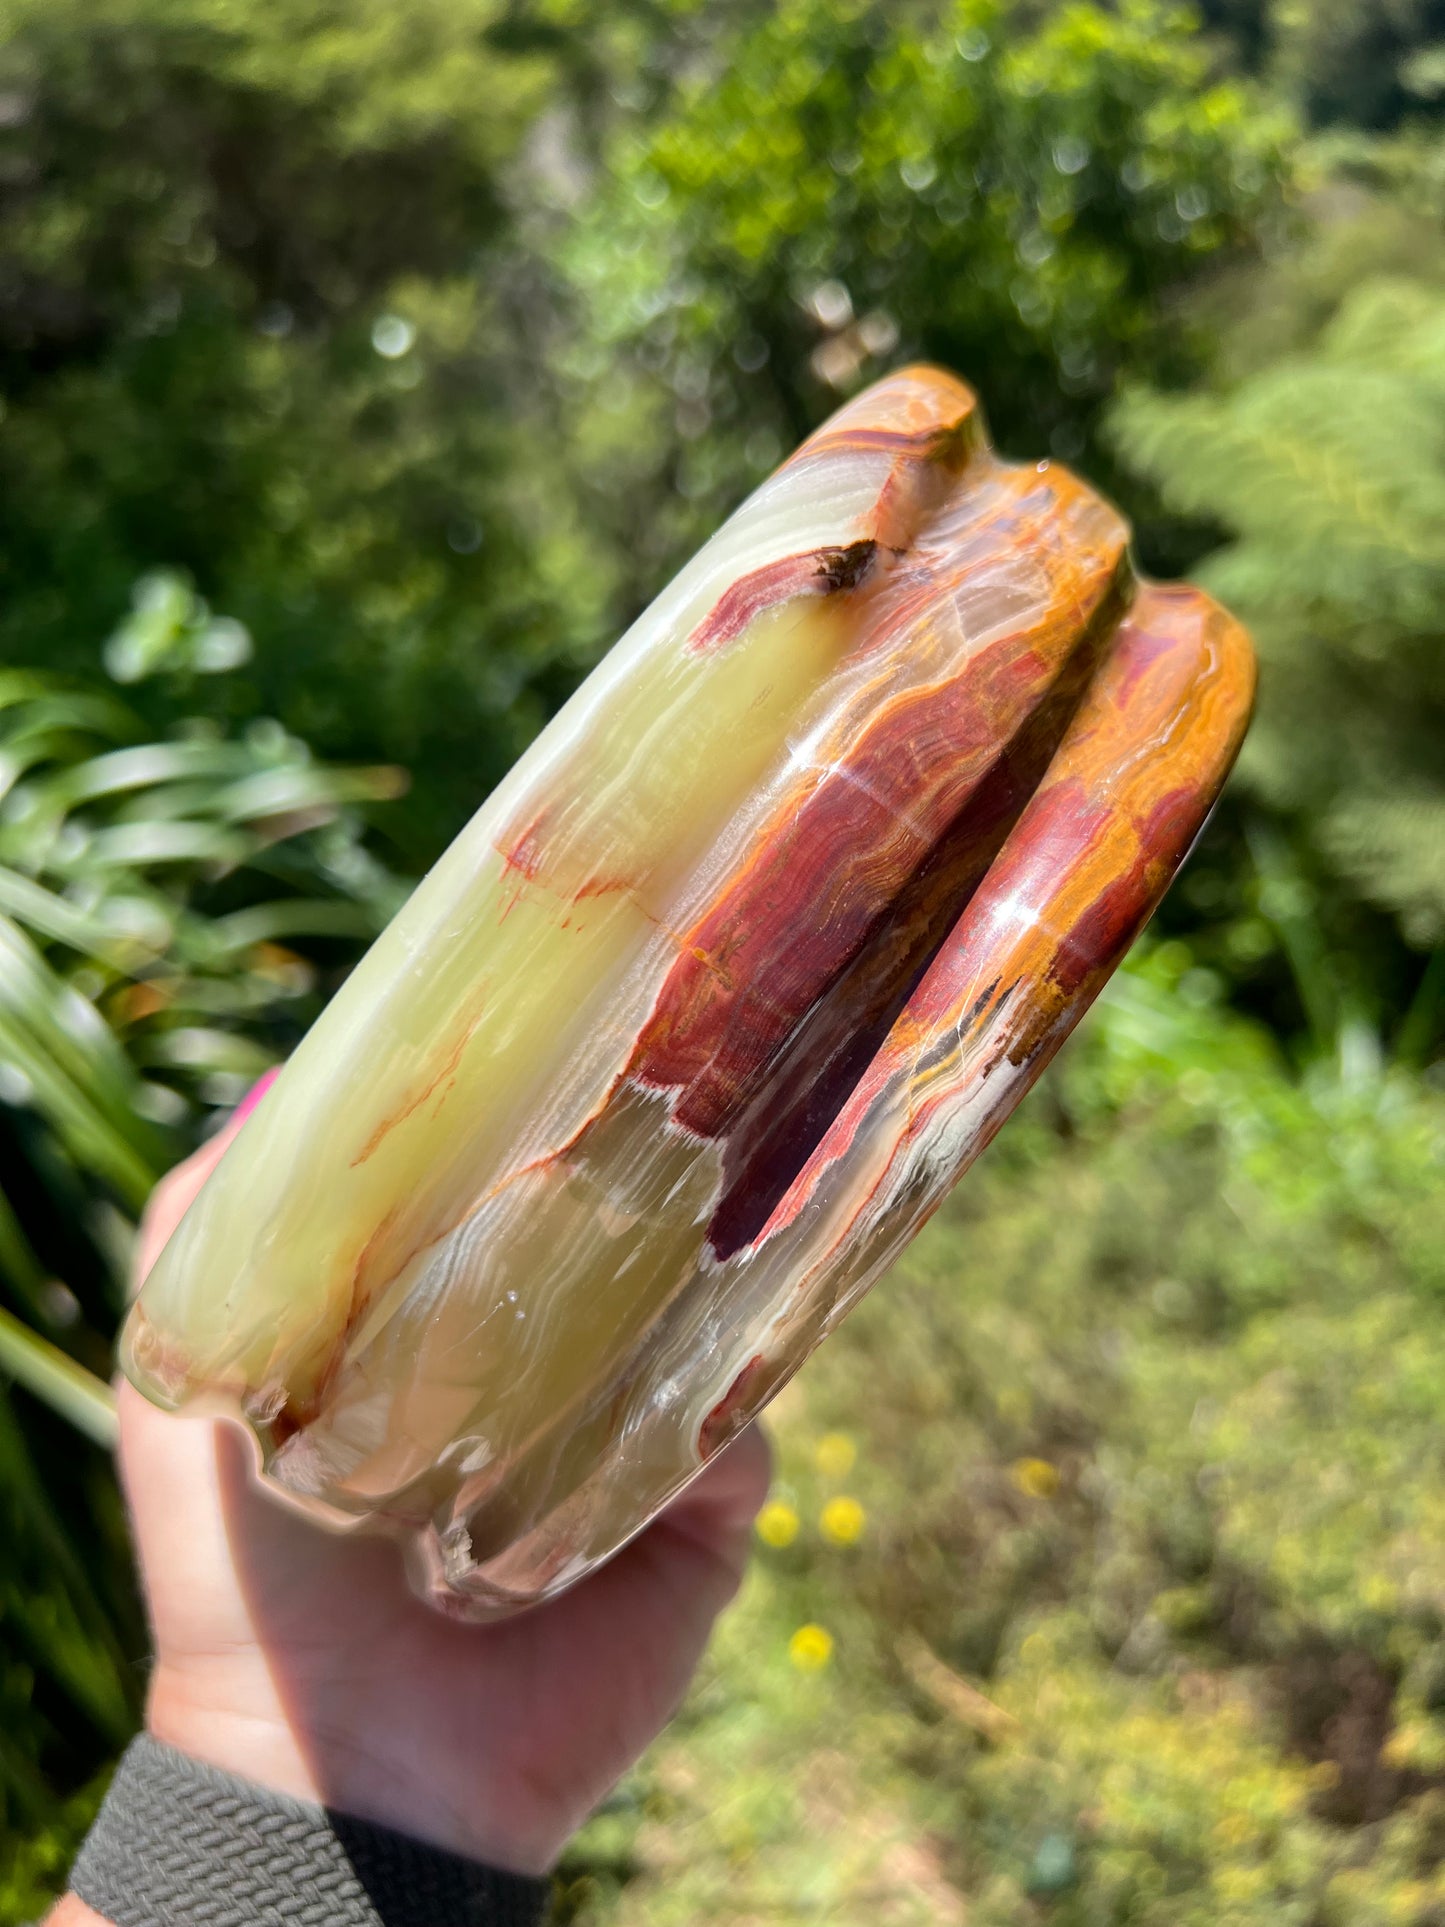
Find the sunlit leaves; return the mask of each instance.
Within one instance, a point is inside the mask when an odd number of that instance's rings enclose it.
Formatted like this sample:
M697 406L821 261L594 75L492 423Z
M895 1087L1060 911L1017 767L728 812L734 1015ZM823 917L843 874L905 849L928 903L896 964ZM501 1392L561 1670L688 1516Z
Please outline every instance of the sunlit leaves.
M214 1108L231 1105L298 1035L334 974L385 921L406 890L369 848L360 809L398 794L397 770L327 766L277 724L226 734L206 724L148 743L138 719L104 690L25 671L0 675L0 1380L19 1387L16 1412L0 1389L0 1747L0 1843L15 1818L36 1829L51 1810L46 1780L64 1782L126 1736L135 1715L134 1651L139 1650L113 1484L83 1439L105 1446L113 1434L109 1342L122 1297L130 1227L154 1182ZM218 625L178 577L142 590L132 622L154 624L112 667L194 675L196 641Z
M1038 17L997 0L958 0L938 16L793 0L719 41L706 68L654 131L620 138L609 225L579 236L573 260L604 331L669 378L685 403L706 402L714 430L755 430L779 411L789 437L836 392L859 384L883 355L937 357L979 380L1004 437L1078 448L1092 408L1126 353L1136 365L1183 366L1179 330L1163 327L1159 295L1268 214L1277 186L1282 128L1234 85L1209 83L1204 55L1176 10L1142 0L1118 10L1073 3Z

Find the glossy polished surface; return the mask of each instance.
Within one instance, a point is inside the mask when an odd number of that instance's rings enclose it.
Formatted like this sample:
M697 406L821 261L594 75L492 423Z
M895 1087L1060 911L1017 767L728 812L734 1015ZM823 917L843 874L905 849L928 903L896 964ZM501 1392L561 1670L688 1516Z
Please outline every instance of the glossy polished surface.
M348 982L238 1137L165 1251L126 1330L124 1368L151 1398L242 1413L257 1434L270 1482L332 1525L371 1524L403 1538L416 1584L447 1609L481 1616L547 1595L613 1552L760 1406L903 1246L1001 1124L1123 955L1181 862L1239 747L1253 692L1252 653L1240 627L1198 591L1134 585L1119 515L1062 468L997 461L969 390L938 370L908 369L844 408L738 511L614 650L486 803Z

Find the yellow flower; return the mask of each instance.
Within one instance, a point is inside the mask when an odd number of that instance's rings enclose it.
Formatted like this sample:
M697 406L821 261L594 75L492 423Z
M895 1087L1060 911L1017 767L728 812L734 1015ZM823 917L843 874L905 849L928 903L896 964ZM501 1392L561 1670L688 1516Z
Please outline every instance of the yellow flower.
M1335 1760L1326 1758L1309 1768L1306 1778L1311 1789L1317 1791L1330 1791L1338 1786L1342 1777L1340 1765ZM1389 1764L1397 1764L1393 1760Z
M822 1509L819 1522L823 1535L836 1546L848 1546L856 1543L864 1530L866 1515L862 1504L852 1496L838 1495L829 1500Z
M797 1536L800 1524L799 1515L791 1505L781 1500L774 1500L767 1503L756 1517L755 1530L764 1543L775 1548L782 1548L791 1544Z
M1012 1477L1017 1488L1028 1497L1042 1500L1052 1498L1059 1490L1060 1478L1057 1468L1046 1460L1029 1457L1018 1460L1012 1468Z
M846 1433L832 1432L823 1436L817 1443L814 1456L818 1471L828 1479L841 1479L846 1477L856 1463L857 1449L853 1440Z
M823 1627L814 1623L809 1623L797 1628L789 1642L789 1658L797 1669L806 1673L818 1672L827 1666L832 1656L834 1644L831 1634Z

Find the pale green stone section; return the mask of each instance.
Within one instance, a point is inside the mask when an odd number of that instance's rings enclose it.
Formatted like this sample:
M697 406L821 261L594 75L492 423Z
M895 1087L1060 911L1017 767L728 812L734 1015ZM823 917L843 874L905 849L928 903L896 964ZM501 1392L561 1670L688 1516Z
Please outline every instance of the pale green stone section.
M577 1368L558 1352L545 1385L526 1366L525 1334L476 1350L474 1304L442 1299L425 1281L428 1251L530 1162L566 1143L606 1099L677 947L674 925L745 850L748 828L851 643L856 614L849 596L801 595L759 615L739 637L711 650L689 648L687 638L718 598L717 558L743 547L753 567L821 533L834 545L854 535L835 507L822 532L797 512L769 515L766 490L697 559L691 593L666 595L435 867L298 1051L187 1216L149 1279L125 1348L125 1368L150 1397L173 1405L198 1394L234 1399L263 1424L286 1402L298 1412L414 1293L408 1321L439 1370L424 1381L426 1417L398 1427L393 1476L369 1468L370 1487L400 1487L455 1433L456 1407L492 1404L505 1436L509 1385L525 1383L530 1399L572 1396ZM634 1305L612 1304L617 1329L644 1324L668 1283L650 1263L634 1271ZM711 1167L701 1184L683 1185L672 1207L697 1244L697 1216L715 1185ZM543 1259L550 1234L509 1214L520 1257ZM374 1401L370 1422L352 1427L356 1447L383 1425ZM585 1305L591 1289L585 1271L574 1278L568 1301ZM653 1157L659 1144L656 1119L646 1125ZM573 1353L587 1355L585 1317Z

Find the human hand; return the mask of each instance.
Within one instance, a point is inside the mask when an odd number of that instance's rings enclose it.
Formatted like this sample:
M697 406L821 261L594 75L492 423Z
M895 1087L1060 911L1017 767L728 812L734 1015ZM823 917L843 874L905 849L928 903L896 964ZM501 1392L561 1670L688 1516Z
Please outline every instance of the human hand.
M156 1738L264 1785L358 1815L496 1866L528 1874L548 1869L573 1831L675 1711L717 1615L738 1587L753 1518L767 1491L768 1451L756 1429L744 1434L655 1522L608 1565L563 1597L496 1626L466 1626L444 1618L410 1594L396 1546L378 1538L331 1536L256 1491L251 1446L237 1427L212 1420L163 1414L125 1385L120 1392L121 1466L156 1645L146 1721ZM158 1185L141 1227L136 1270L143 1277L237 1127L240 1119Z

